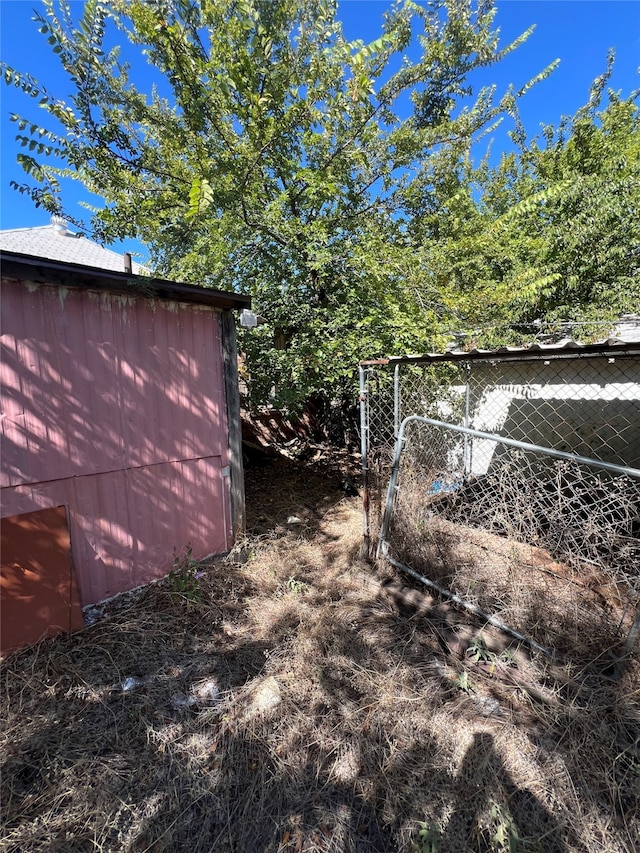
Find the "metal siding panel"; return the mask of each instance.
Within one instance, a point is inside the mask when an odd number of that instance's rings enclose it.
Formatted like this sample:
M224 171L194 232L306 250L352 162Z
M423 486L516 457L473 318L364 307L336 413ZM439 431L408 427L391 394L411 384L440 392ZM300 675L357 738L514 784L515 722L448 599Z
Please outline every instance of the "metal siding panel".
M136 327L136 333L126 343L126 351L120 348L120 374L123 420L123 432L127 448L127 457L130 465L142 465L152 463L157 457L157 447L163 446L157 431L158 409L157 405L158 387L160 377L156 362L158 357L153 346L153 316L145 312L139 317ZM124 345L126 335L124 327L121 331Z
M112 425L118 408L113 397L114 380L113 357L108 343L92 341L91 312L85 312L86 294L73 295L53 288L25 288L18 285L4 285L3 290L3 309L6 331L3 358L3 381L16 389L22 411L19 421L14 421L12 435L4 434L3 469L10 472L10 483L41 482L121 467L125 460L120 430ZM11 395L4 391L3 406Z
M129 514L130 499L127 492L126 471L117 471L103 474L75 479L72 484L73 498L71 504L75 511L76 530L72 532L72 547L75 560L76 552L79 559L75 568L84 604L94 603L136 586L136 553L135 544L136 532Z
M27 322L25 303L15 298L15 289L3 288L3 323L5 330L2 336L2 348L3 462L4 482L14 483L22 481L29 466L41 464L43 459L55 460L62 437L54 422L48 418L40 404L44 391L55 373L48 366L48 345L42 341L37 331L42 325L45 314L42 306L37 303L31 306L32 310ZM27 324L36 330L36 335L29 334ZM15 336L10 333L15 327L19 331Z
M204 432L213 440L214 434L210 421L207 417L206 396L199 405L203 383L199 379L197 371L198 331L199 326L196 315L182 313L176 330L178 334L175 344L175 351L180 373L184 372L189 377L189 381L181 383L178 411L180 415L180 441L183 447L182 459L202 456L199 436Z
M72 554L82 605L92 604L166 575L172 567L174 549L180 553L190 542L194 558L227 551L231 543L228 502L219 456L168 463L34 485L24 485L2 490L3 514L14 515L63 504L68 506Z
M17 361L17 343L13 336L2 334L0 361L1 382L0 389L2 401L1 435L2 447L2 468L0 476L0 484L2 488L20 481L20 472L26 469L27 443L23 428L24 410L24 401L19 372L14 368Z
M202 377L202 381L210 388L210 417L219 443L218 447L224 465L228 465L228 427L224 371L221 340L222 315L217 312L211 333L206 335L204 343L205 361L210 367L207 375Z
M214 409L218 429L217 433L220 441L220 452L223 466L229 465L229 424L225 385L225 373L224 368L222 332L223 326L222 315L218 314L216 318L215 333L209 341L210 351L210 363L218 367L215 375L216 389Z
M3 516L63 505L68 507L73 559L83 606L165 575L172 567L173 551L191 543L195 557L226 551L232 543L227 488L220 469L227 464L228 449L219 315L212 308L42 286L33 288L9 281L3 291L3 408Z
M220 347L211 345L219 336L219 315L207 307L47 287L29 288L9 282L3 291L3 312L8 334L4 336L3 381L9 383L5 398L8 408L3 421L3 484L33 483L226 453L226 423Z
M219 317L208 310L185 305L173 306L173 311L162 305L155 305L155 317L142 318L137 327L137 352L129 345L122 346L121 369L125 417L123 427L129 449L129 467L219 454L225 438L218 434L222 425L218 405L220 362L214 352L201 346L201 339L214 336Z

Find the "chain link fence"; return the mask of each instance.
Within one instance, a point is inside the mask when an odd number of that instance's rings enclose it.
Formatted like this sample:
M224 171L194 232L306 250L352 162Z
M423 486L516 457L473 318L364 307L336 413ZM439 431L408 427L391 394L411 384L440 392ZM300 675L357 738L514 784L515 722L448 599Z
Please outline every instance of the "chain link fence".
M627 653L639 627L632 614L640 592L640 345L611 343L570 349L560 346L491 353L461 354L365 363L361 367L361 415L365 501L364 528L366 546L456 598L541 647L560 650L569 620L576 630L597 632L592 620L613 627L611 642Z

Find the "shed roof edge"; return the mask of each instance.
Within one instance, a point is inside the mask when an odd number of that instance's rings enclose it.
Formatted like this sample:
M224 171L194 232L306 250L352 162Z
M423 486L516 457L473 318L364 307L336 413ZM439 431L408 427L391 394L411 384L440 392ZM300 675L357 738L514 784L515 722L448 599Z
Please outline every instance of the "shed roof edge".
M242 310L251 306L251 297L247 295L197 286L149 276L124 273L65 262L55 261L13 252L0 251L0 270L3 277L23 279L49 285L99 290L131 295L206 305L223 309Z

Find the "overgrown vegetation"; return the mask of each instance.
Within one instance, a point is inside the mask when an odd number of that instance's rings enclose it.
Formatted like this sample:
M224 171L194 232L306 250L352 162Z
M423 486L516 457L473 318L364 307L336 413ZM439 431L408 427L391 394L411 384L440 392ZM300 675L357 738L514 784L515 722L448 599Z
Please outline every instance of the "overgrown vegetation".
M558 127L544 126L541 139L528 140L522 127L512 134L517 149L502 156L498 165L459 166L427 222L435 241L428 248L428 267L446 283L450 307L459 313L470 341L496 345L529 338L537 327L548 333L555 328L583 340L607 337L614 321L624 312L636 312L640 303L640 116L636 91L626 98L606 87L614 64L610 54L607 70L593 82L587 103L572 116L563 118Z

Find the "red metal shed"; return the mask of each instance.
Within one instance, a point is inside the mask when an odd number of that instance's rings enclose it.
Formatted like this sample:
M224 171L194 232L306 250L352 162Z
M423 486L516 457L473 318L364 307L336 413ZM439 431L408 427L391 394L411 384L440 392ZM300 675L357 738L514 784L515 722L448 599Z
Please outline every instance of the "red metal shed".
M3 518L23 516L58 507L66 509L72 563L81 606L93 604L167 574L171 570L174 550L179 552L190 543L195 558L228 551L245 520L234 311L250 306L250 297L134 275L2 252L2 457L0 491ZM3 565L3 610L17 606L18 584L6 582L7 572L26 572L28 523L18 545L24 560L15 561L15 548L11 550L13 567ZM46 561L37 571L47 574Z

